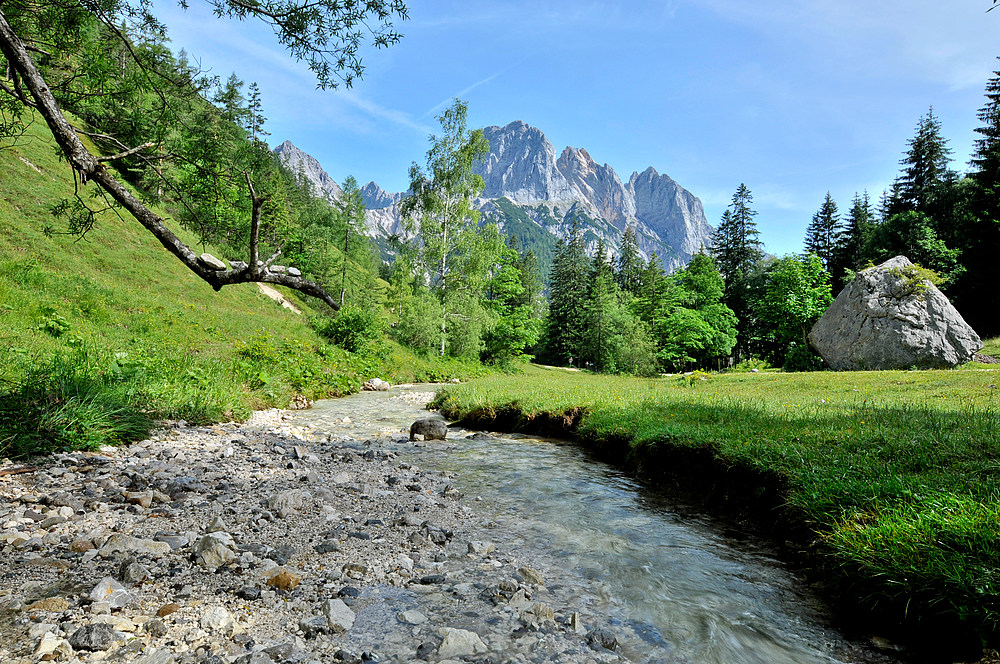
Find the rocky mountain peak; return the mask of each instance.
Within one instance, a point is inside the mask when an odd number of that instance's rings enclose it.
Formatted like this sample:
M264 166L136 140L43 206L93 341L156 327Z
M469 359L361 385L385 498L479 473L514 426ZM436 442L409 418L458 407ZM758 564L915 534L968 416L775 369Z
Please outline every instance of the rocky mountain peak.
M594 244L599 237L613 253L618 250L625 227L634 226L640 250L646 257L656 252L668 270L683 264L700 248L709 244L713 230L706 220L700 200L669 177L651 167L633 174L625 184L609 164L599 165L585 148L566 147L559 154L542 131L519 120L503 126L490 126L482 129L490 145L490 153L474 168L484 179L485 187L475 205L504 230L520 237L525 243L542 243L550 255L557 237L565 237L570 217L584 222ZM370 233L378 239L402 232L399 203L404 194L387 192L372 181L360 188L367 208L366 220ZM301 170L330 201L340 196L340 189L312 157L286 141L274 151L293 168Z
M275 154L293 171L302 172L314 188L316 193L332 202L342 196L342 191L339 186L314 157L298 148L290 141L286 140L274 149Z
M385 191L373 181L360 188L360 192L364 200L366 208L370 210L387 208L399 203L402 194L396 193L390 193Z

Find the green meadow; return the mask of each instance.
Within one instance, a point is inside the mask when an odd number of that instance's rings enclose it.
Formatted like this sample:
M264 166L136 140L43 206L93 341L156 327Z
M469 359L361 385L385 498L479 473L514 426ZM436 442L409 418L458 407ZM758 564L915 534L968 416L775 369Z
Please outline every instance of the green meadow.
M353 353L331 344L313 330L308 319L317 312L291 292L283 293L304 312L297 316L259 292L255 284L234 285L216 292L186 269L135 222L108 210L98 215L96 226L82 238L59 233L66 225L52 215L52 205L75 194L70 169L59 157L43 125L37 122L17 144L0 151L0 457L18 458L61 449L89 449L143 437L159 419L182 419L196 423L245 418L253 409L287 406L298 395L310 399L356 392L368 378L377 377L394 382L441 380L483 373L481 367L452 360L420 357L388 340ZM184 240L195 247L195 237L177 229ZM209 246L195 249L224 255Z
M778 487L785 524L808 529L813 561L839 593L900 622L957 621L980 636L995 635L1000 627L1000 433L1000 372L988 365L971 364L960 370L932 371L695 374L651 379L603 376L535 366L522 376L490 376L444 390L437 401L446 417L527 430L539 419L575 421L573 436L622 460L645 461L646 468L690 447L709 454L716 469L741 469ZM996 339L985 350L997 350Z

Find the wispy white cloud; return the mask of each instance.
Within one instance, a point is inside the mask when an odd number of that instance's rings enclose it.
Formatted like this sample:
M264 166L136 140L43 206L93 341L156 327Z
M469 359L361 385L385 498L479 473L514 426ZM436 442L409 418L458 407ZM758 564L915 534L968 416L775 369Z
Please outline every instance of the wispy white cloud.
M473 90L488 83L507 71L509 67L497 72L470 85L440 102L423 113L421 117L427 117L448 105L456 98L460 99Z
M433 129L427 125L413 119L409 113L385 107L349 91L337 92L338 98L373 116L414 130L426 135L432 133Z

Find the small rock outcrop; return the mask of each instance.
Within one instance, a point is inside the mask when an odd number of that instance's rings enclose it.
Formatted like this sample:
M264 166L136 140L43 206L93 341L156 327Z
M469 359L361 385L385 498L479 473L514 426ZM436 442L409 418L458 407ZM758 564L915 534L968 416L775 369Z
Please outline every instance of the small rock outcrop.
M970 360L982 346L981 340L944 295L933 284L922 278L917 268L905 256L897 256L878 266L861 271L839 295L809 333L809 341L831 368L838 370L928 369L952 367Z

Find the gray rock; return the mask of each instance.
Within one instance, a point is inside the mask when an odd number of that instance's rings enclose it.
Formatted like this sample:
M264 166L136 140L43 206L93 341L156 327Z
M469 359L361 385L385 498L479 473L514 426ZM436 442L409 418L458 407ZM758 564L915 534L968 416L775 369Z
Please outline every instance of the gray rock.
M214 570L221 566L232 563L237 558L233 549L235 545L231 536L224 532L215 532L206 534L197 540L193 547L193 554L196 562L207 569Z
M114 646L117 640L115 631L110 625L101 623L82 626L74 632L69 638L69 642L72 647L77 650L100 651L107 650Z
M188 536L177 533L159 532L154 537L154 541L163 542L167 543L170 547L171 550L176 550L188 545L189 541Z
M418 434L422 435L424 440L438 439L439 440L445 440L448 432L447 424L443 420L437 419L424 419L415 421L411 426L409 438L412 442Z
M474 632L462 629L449 628L445 627L438 630L438 635L444 638L438 649L438 656L442 658L465 657L484 653L488 651L488 647L484 644L479 635Z
M391 386L389 383L379 378L372 378L364 383L361 390L370 391L388 391Z
M169 553L171 549L169 543L142 539L119 533L112 534L98 552L101 556L108 557L117 553L131 553L148 554L157 558Z
M304 508L311 499L310 494L298 489L289 489L272 495L267 499L267 506L271 509L277 511L281 518L285 518Z
M942 293L928 281L921 280L909 260L902 256L898 256L878 266L861 271L839 295L809 333L809 341L831 367L838 370L866 370L947 368L971 360L975 352L983 346L981 340Z
M208 632L222 635L228 637L232 636L236 626L235 620L232 614L226 608L219 606L208 607L202 614L199 623L202 629Z
M122 561L117 578L123 583L133 584L142 582L151 576L149 569L145 566L133 560Z
M428 619L424 614L416 610L409 610L400 613L398 617L401 622L411 625L417 625L424 624Z
M130 604L134 601L134 596L126 590L124 586L112 577L105 577L101 581L88 595L89 599L94 603L107 603L110 608L121 608Z
M133 664L173 664L177 661L174 655L168 649L152 649L135 660Z
M540 586L544 585L544 579L540 573L532 568L527 566L523 566L518 568L517 572L523 579L529 583Z
M477 555L487 555L495 550L495 545L489 542L477 541L470 541L467 548L469 553Z
M229 529L225 523L221 516L215 516L206 529L206 533L227 532Z
M322 608L322 612L326 619L330 629L336 633L348 632L353 626L355 621L356 615L341 599L330 599L323 603Z
M592 648L597 649L602 648L613 651L617 651L620 646L616 636L606 629L596 629L586 634L586 641Z
M208 253L202 253L198 258L199 262L203 265L213 270L221 271L227 269L225 262Z
M146 622L143 626L143 631L147 634L154 638L161 638L167 634L168 630L163 621L157 618Z
M330 628L327 619L323 616L313 616L299 620L298 625L299 629L303 632L306 638L312 638L319 634L329 632Z
M288 267L287 270L287 274L291 276L298 277L300 277L302 273L301 272L298 268L292 267Z

